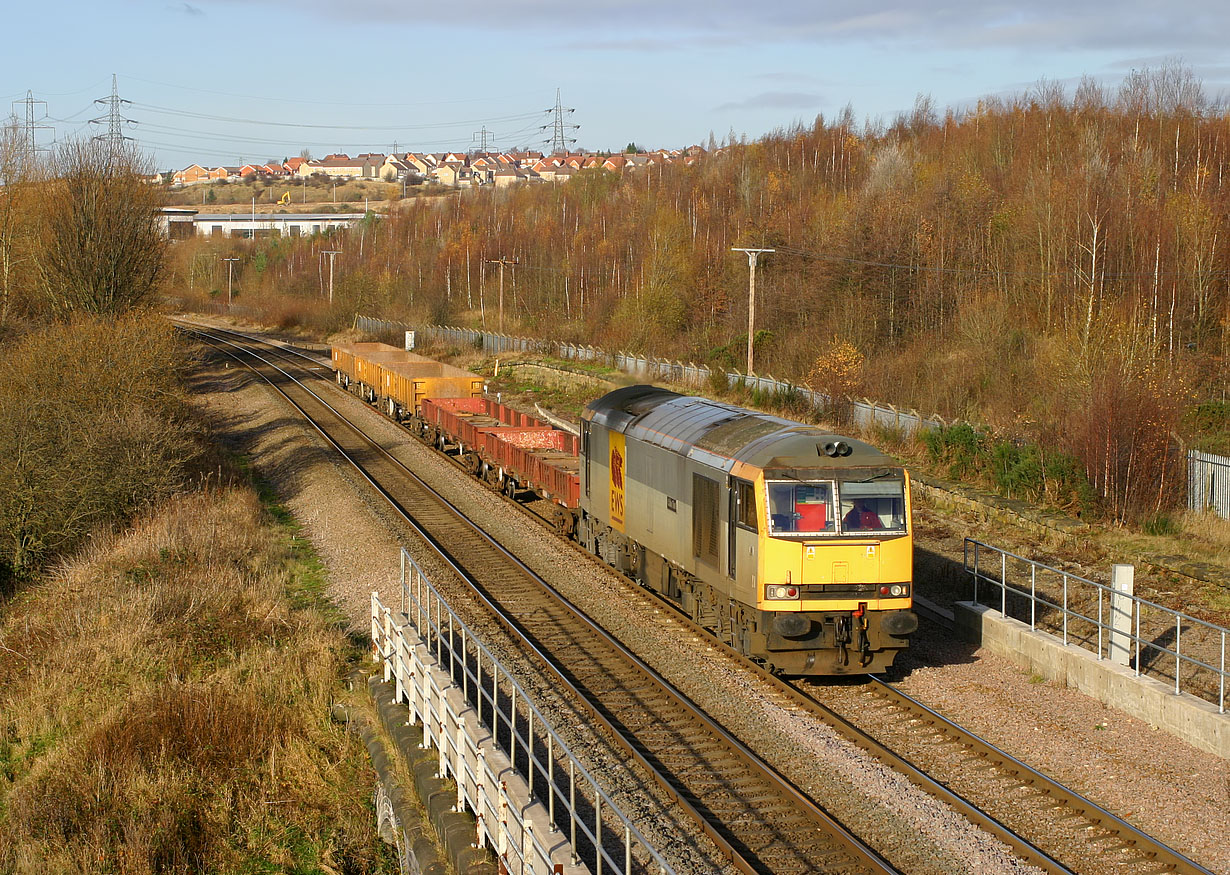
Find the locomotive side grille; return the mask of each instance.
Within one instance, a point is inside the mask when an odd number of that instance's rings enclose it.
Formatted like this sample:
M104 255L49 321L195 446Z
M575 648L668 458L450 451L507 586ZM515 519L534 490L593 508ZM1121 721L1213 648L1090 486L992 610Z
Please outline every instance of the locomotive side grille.
M693 474L693 555L710 565L717 566L719 559L720 524L718 503L719 491L719 484L715 481L698 474Z

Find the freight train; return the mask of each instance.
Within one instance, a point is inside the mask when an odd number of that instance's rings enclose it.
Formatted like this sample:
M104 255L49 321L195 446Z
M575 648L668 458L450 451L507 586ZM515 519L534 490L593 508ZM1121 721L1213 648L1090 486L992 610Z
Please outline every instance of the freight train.
M426 385L417 397L393 396L397 386L380 375L401 357L372 347L335 358L340 381L406 424L421 440L456 458L465 469L511 497L542 499L557 530L628 576L667 599L740 653L784 675L826 675L879 672L888 668L919 624L912 610L912 543L910 481L902 465L870 445L786 419L646 385L618 388L587 405L577 437L484 397L473 383L440 384L436 396Z

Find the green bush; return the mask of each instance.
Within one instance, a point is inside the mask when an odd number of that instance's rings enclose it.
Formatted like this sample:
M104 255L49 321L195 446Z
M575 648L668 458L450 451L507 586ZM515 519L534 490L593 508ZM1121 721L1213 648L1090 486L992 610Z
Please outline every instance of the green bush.
M1194 433L1193 440L1197 447L1206 452L1230 456L1230 402L1213 400L1198 404L1185 415L1185 425Z
M932 462L946 467L948 476L954 479L981 482L991 486L1005 496L1052 504L1080 514L1096 509L1096 494L1078 461L1069 455L1056 453L1045 456L1039 444L993 438L988 428L958 423L923 432L922 439Z
M1170 514L1163 512L1159 512L1151 515L1145 519L1142 525L1143 531L1147 534L1157 536L1169 536L1176 535L1179 530L1178 524Z
M933 461L947 465L949 476L955 479L972 477L980 473L985 462L990 436L989 429L973 427L967 423L958 423L951 426L942 426L924 433L924 443Z

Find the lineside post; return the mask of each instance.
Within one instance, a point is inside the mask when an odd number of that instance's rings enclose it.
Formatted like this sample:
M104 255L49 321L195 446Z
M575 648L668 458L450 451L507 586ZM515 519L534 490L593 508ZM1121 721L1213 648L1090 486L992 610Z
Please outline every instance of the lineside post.
M1108 654L1111 661L1119 665L1128 666L1130 662L1134 593L1134 566L1127 564L1114 564L1112 568L1112 588L1110 610L1110 636Z

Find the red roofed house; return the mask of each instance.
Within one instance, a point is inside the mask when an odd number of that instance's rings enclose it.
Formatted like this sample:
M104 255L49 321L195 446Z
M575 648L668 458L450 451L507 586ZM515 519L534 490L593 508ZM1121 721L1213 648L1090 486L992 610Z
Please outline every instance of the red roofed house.
M198 164L194 164L182 170L176 171L173 175L173 182L177 184L186 185L210 181L210 171Z

